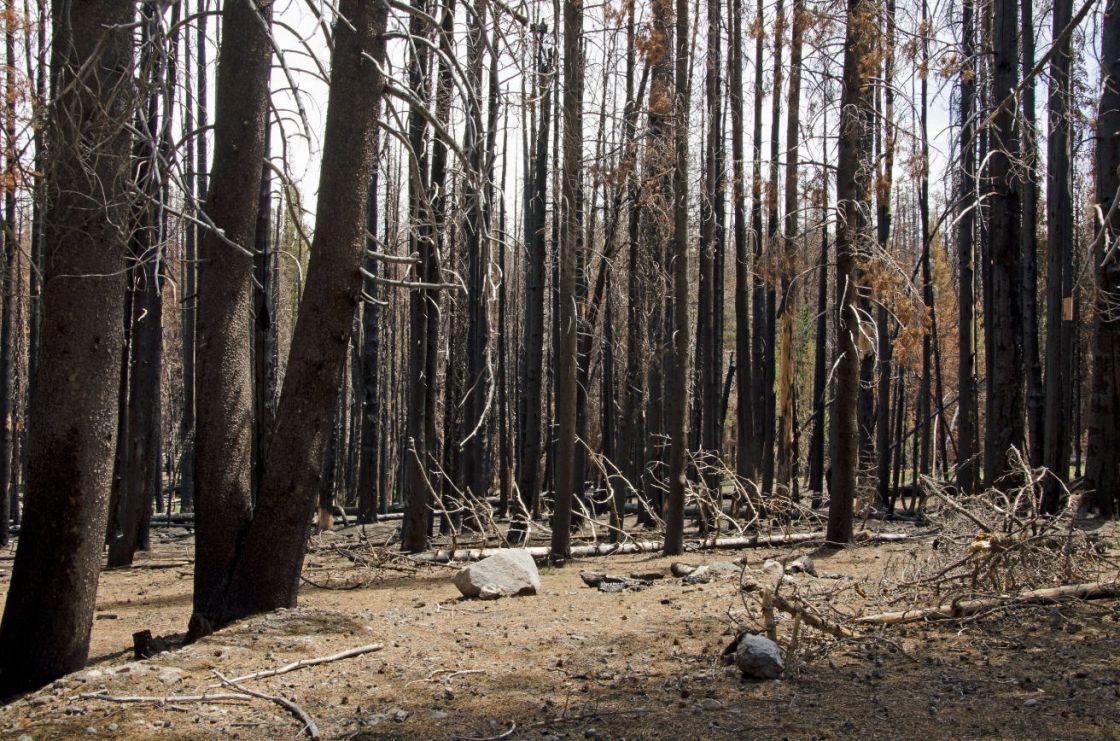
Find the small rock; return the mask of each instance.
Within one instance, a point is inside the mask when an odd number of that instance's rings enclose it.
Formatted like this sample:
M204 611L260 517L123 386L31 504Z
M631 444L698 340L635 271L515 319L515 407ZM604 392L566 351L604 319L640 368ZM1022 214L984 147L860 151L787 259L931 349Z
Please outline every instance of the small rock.
M597 588L602 582L605 577L605 574L590 571L582 570L579 575L586 585L593 588Z
M778 645L766 637L748 633L741 636L738 642L735 654L735 662L745 678L758 679L777 679L784 673L784 665Z
M85 729L86 734L91 735L97 735L98 733L97 729L94 727L90 726Z
M814 563L810 557L806 555L802 555L788 563L785 567L785 573L790 574L805 573L815 577L817 574Z
M605 581L598 584L599 591L606 593L620 593L626 591L627 586L624 582L618 581Z
M84 673L80 678L82 681L89 682L99 679L104 676L104 672L97 669L92 669Z
M678 562L676 562L671 565L670 570L674 577L684 577L694 572L698 567Z
M389 711L389 715L393 721L400 723L406 720L409 716L409 711L399 708L394 708Z
M723 703L714 698L704 698L699 702L702 709L710 711L718 710L723 707Z
M706 565L706 567L709 571L724 574L737 574L741 571L741 567L735 563L724 561L717 561Z
M465 597L478 597L484 587L491 586L503 595L537 594L540 589L540 577L535 563L526 549L508 549L465 567L458 572L453 579L454 584Z
M446 720L450 717L448 713L438 710L432 710L429 717L433 720L438 721Z
M107 726L107 730L111 732L116 732L119 728L118 724L114 723L111 723Z
M1037 698L1032 698L1024 701L1024 707L1033 708L1041 706L1041 701Z
M712 578L712 573L708 566L700 566L683 577L682 583L688 585L708 584Z
M182 669L172 667L168 667L159 671L157 678L161 683L169 685L179 683L182 679L184 673Z
M30 699L28 705L35 707L44 706L49 702L50 698L46 696L41 696L41 695Z

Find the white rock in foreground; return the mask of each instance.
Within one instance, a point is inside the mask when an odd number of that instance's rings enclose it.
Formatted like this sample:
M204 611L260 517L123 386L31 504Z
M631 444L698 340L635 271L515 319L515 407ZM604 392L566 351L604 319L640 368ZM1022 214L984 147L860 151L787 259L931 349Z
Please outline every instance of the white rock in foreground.
M496 592L505 596L528 594L537 594L540 589L540 579L538 570L533 559L525 549L509 549L462 568L453 578L453 582L462 594L467 597L478 597L485 587L488 596Z

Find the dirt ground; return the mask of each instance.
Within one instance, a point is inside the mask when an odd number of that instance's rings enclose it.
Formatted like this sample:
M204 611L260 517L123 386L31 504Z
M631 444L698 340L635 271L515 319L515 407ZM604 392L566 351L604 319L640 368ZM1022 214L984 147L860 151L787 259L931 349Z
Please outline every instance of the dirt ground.
M145 628L164 636L184 631L190 610L192 540L184 530L163 531L134 567L102 574L88 668L0 708L0 736L7 738L306 738L301 720L270 699L191 702L173 697L222 692L215 671L229 678L374 643L384 646L362 655L243 683L255 691L292 700L314 720L323 738L471 738L1120 738L1120 602L1107 600L1002 610L969 620L865 630L858 640L826 639L806 628L781 681L745 682L719 656L740 627L761 628L740 592L740 570L724 568L711 583L690 586L668 575L670 564L744 561L753 570L766 559L811 555L822 578L789 576L798 590L838 589L839 604L857 610L886 573L934 548L934 536L907 525L890 525L894 531L918 534L910 541L827 551L811 544L791 548L694 552L675 560L644 554L583 559L561 568L542 568L542 594L487 602L462 601L450 580L455 567L409 564L397 558L374 567L343 557L360 549L358 529L346 528L314 541L298 608L246 620L192 645L133 662L131 633ZM641 591L605 594L583 584L580 569L621 574L660 571L667 575ZM117 696L169 697L163 705L115 703L87 696L98 691ZM1113 557L1117 554L1117 531L1110 526L1100 539ZM0 586L5 592L11 560L0 562ZM376 542L390 531L388 523L366 532Z

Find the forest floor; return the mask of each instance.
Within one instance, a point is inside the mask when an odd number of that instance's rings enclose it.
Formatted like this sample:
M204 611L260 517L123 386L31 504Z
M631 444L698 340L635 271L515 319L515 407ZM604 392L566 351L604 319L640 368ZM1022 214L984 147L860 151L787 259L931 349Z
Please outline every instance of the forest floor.
M1120 738L1120 600L1100 600L1000 609L968 619L859 630L859 638L838 639L804 628L790 651L791 618L780 622L788 669L783 680L745 683L720 655L742 626L762 631L758 610L740 590L742 569L726 567L737 560L754 573L764 560L811 555L821 579L802 574L785 579L795 594L825 594L835 616L892 609L881 594L945 541L932 527L880 522L871 527L915 536L911 540L824 550L820 545L695 552L673 559L646 554L588 558L557 568L541 568L541 594L483 602L461 600L451 580L456 567L414 564L367 545L387 539L395 522L366 529L346 528L313 539L298 608L249 619L186 647L134 662L131 635L144 628L163 636L184 631L190 611L192 539L185 529L160 530L133 567L102 573L88 668L0 708L0 736L7 738L307 738L294 714L269 699L186 701L174 697L221 692L215 672L230 678L374 643L384 644L379 650L242 684L264 694L289 698L314 719L323 738L915 738ZM603 593L583 584L580 569L619 574L665 572L642 591ZM668 573L672 562L718 565L709 584L687 585ZM1120 528L1098 524L1093 540L1108 562L1120 554ZM110 695L167 697L164 704L120 704L89 696L100 691ZM1 563L0 591L5 591L11 560ZM367 564L351 560L359 551L370 555Z

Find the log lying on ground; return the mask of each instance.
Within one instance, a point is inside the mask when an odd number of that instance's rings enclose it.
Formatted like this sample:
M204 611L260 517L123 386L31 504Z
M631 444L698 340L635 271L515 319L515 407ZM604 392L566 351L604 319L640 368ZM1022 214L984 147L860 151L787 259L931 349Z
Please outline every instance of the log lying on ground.
M823 541L826 535L822 530L812 532L770 536L758 535L720 538L710 541L693 541L686 544L685 551L695 551L715 549L738 549L792 545L815 541ZM571 558L654 552L662 551L664 543L660 540L643 540L615 544L605 543L571 547ZM475 548L471 549L441 549L409 556L413 561L424 563L440 563L477 561L500 552L504 548ZM896 542L908 540L913 536L901 533L880 533L867 536L859 542ZM525 548L534 559L546 559L550 554L550 549L545 546Z
M969 616L987 609L999 607L1034 604L1049 604L1065 599L1073 598L1086 600L1120 598L1120 581L1094 582L1031 590L1016 595L962 600L931 607L888 612L856 618L856 623L871 625L894 625L934 619L955 619Z

